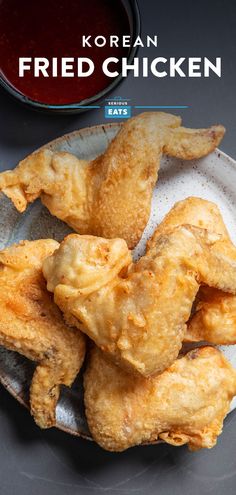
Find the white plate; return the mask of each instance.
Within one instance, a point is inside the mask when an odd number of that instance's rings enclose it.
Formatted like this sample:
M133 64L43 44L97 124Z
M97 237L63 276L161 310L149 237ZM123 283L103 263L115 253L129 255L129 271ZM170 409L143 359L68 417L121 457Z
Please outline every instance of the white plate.
M236 201L236 162L217 149L214 153L202 159L196 161L186 162L170 158L163 157L157 186L154 192L151 217L140 242L134 252L135 258L143 254L146 240L152 233L159 222L176 201L180 200L192 195L201 197L216 202L220 208L232 239L236 242L236 213L235 209ZM27 209L26 214L20 215L5 196L1 195L0 200L0 250L12 243L23 239L54 238L60 241L71 230L62 222L52 217L46 209L37 201ZM120 127L116 124L107 124L76 131L51 142L46 146L53 150L65 150L85 159L92 159L103 152ZM16 353L0 348L0 381L18 401L27 406L29 385L34 367L32 363ZM63 388L56 412L57 427L72 434L90 438L83 408L82 385L80 376L71 389ZM236 346L221 347L228 360L236 367ZM236 399L232 404L232 409L236 408Z

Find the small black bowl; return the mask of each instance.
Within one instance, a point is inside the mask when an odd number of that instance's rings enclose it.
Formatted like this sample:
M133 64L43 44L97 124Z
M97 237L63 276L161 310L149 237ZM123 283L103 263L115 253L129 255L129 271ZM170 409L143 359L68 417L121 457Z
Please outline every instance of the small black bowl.
M84 112L95 107L112 91L119 85L123 78L122 74L119 74L105 89L93 96L76 103L66 104L60 105L43 103L35 101L27 97L15 88L0 74L0 85L7 90L9 94L15 97L20 102L33 109L43 111L49 113L58 113L65 114L70 113L72 114ZM136 39L140 35L141 27L140 13L137 0L121 0L124 6L128 16L130 25L132 39ZM133 60L138 49L137 47L132 47L128 57L128 63L130 64Z

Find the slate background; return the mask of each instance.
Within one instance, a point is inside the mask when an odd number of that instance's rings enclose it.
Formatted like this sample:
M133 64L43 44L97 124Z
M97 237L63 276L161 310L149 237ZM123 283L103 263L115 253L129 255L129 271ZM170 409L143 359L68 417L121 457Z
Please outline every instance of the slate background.
M235 494L236 472L236 412L231 413L226 420L223 434L214 450L191 453L184 447L176 449L166 445L136 448L120 454L105 453L95 444L71 437L55 430L41 431L35 426L30 415L0 386L0 495L71 495L79 494L90 495L104 492L108 494L151 494L196 495L200 493ZM218 121L227 127L227 134L220 148L236 159L236 101L235 97L236 75L236 3L230 0L166 1L139 0L143 34L159 34L159 49L141 49L138 56L160 56L192 56L223 57L223 75L220 80L217 76L207 79L157 78L141 79L129 78L112 94L130 98L133 105L191 105L188 109L175 112L181 114L186 124L194 127L207 126ZM23 107L8 96L4 91L0 89L0 170L14 167L18 160L39 146L62 134L93 124L104 122L103 109L72 116L60 116L39 114Z

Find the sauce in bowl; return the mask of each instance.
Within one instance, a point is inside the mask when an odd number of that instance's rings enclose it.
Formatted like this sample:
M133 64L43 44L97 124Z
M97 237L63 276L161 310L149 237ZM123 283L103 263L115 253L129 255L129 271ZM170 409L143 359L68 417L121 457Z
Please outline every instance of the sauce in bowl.
M109 86L113 80L104 74L102 70L102 64L106 58L111 57L121 58L129 55L129 48L122 47L122 36L130 34L130 25L128 15L121 0L42 0L38 1L16 0L1 0L0 5L0 63L1 77L20 93L33 101L53 105L60 105L78 103L97 94ZM26 70L23 77L19 77L19 57L44 57L50 60L55 57L59 60L65 57L88 57L94 62L95 68L93 74L87 77L70 77L54 76L45 77L41 74L35 78L33 70ZM104 36L108 41L105 46L101 47L94 46L93 40L97 36ZM117 35L120 40L119 46L109 47L109 39L111 35ZM82 36L88 36L91 35L91 47L82 47ZM121 65L116 64L115 69L120 73Z

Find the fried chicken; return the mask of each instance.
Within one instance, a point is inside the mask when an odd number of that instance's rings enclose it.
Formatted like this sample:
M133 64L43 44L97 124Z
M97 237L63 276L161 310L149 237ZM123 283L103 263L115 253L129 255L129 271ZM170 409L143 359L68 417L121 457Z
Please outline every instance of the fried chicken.
M236 343L236 298L233 294L228 294L214 288L201 286L199 291L195 311L189 322L185 340L194 342L201 341L207 341L213 344L227 345ZM222 239L230 246L230 238L219 209L214 203L195 197L191 197L175 204L156 230L152 238L148 243L149 249L156 241L158 236L168 232L175 227L187 223L196 226L204 228L222 235ZM232 243L232 259L235 255L235 248Z
M0 338L0 344L8 349L15 351L37 363L30 389L30 408L36 422L41 428L47 428L55 425L55 409L59 396L60 384L71 385L80 369L83 362L85 351L85 338L76 328L71 328L64 323L61 312L55 304L47 290L42 271L42 263L44 258L52 254L59 245L56 241L47 239L32 241L23 241L0 252L0 309L1 315Z
M147 250L151 248L156 242L160 235L168 233L176 227L187 224L206 229L211 232L214 232L221 235L225 239L229 240L229 235L218 207L215 203L196 197L190 197L177 202L170 210L156 229L152 237L147 243Z
M89 427L93 437L98 444L106 450L115 451L122 451L133 446L162 440L175 446L187 444L191 450L197 450L201 448L211 448L216 444L217 436L221 433L224 419L229 410L231 400L236 393L236 372L220 351L210 347L204 347L193 350L173 363L171 367L155 378L134 377L110 362L106 360L101 350L94 347L91 351L84 377L84 395L86 415Z
M104 154L89 163L65 152L55 152L45 149L31 155L19 163L15 170L0 173L0 190L11 199L18 210L23 213L29 203L39 197L52 214L65 222L81 234L91 234L108 238L120 237L126 240L129 248L133 248L139 241L149 218L153 188L157 180L162 153L186 160L199 158L213 151L220 142L225 132L224 127L219 125L197 130L181 127L181 119L173 115L159 112L140 114L124 123L120 131L110 144Z
M203 229L187 225L174 228L172 231L159 236L145 255L136 263L131 263L131 255L125 242L120 239L107 240L90 236L70 235L62 242L59 249L43 262L43 271L49 291L54 292L54 300L63 312L67 322L76 326L90 337L116 363L127 370L147 376L163 372L177 358L186 330L186 323L189 319L193 303L201 282L236 295L236 247L232 257L232 249L219 235L210 233Z
M236 344L236 296L231 294L227 294L221 291L207 287L201 287L197 299L196 309L187 326L187 332L185 337L185 341L192 342L206 341L216 345L229 345Z

